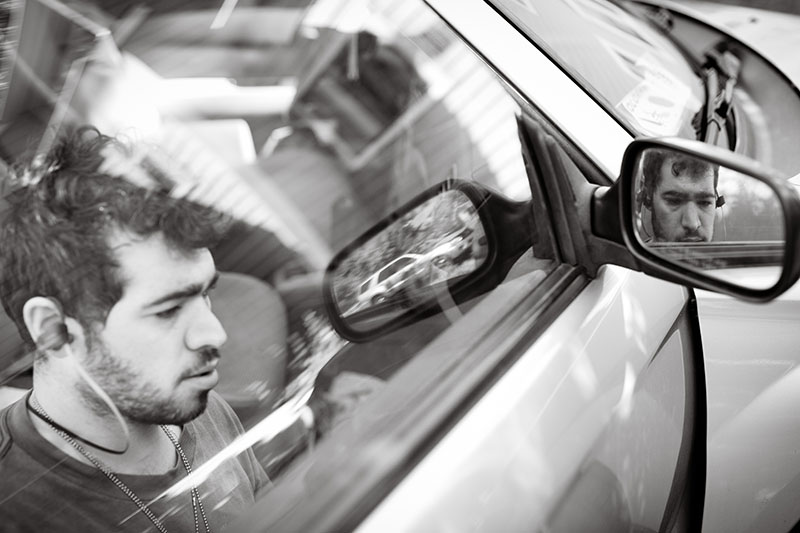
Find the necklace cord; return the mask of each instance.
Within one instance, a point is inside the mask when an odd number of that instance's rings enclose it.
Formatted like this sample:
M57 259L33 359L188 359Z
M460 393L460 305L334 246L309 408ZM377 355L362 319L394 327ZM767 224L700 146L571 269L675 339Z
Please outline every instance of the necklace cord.
M26 406L29 412L41 420L47 423L54 428L66 434L74 439L104 452L119 455L124 454L128 448L128 443L126 442L125 448L121 450L112 449L96 443L75 433L54 421L48 416L46 417L30 404L30 397L26 402Z
M101 450L105 449L81 438L58 424L52 419L32 395L26 401L26 407L39 418L49 424L55 431L61 437L88 460L137 506L161 533L168 533L162 522L139 497L136 493L114 474L109 467L82 447L78 441L84 442ZM212 533L197 486L191 485L191 497L195 529L195 533L200 533L198 510L201 516L206 533ZM166 435L176 450L188 475L192 472L191 465L178 440L165 425L159 425L161 429ZM114 450L110 453L119 453Z

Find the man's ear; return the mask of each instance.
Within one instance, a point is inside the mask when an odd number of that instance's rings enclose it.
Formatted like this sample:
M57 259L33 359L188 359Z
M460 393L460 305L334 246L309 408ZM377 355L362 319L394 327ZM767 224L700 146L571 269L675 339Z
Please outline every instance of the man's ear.
M60 353L64 345L73 342L73 333L70 329L75 330L78 326L75 320L65 317L59 303L52 298L36 296L30 299L23 305L23 319L29 334L36 344L38 350Z

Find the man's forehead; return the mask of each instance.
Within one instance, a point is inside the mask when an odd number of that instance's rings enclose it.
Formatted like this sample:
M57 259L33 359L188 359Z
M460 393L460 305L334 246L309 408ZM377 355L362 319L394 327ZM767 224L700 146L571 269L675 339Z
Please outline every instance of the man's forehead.
M216 273L215 264L209 251L205 248L185 251L172 247L161 234L144 237L116 229L109 236L109 244L119 264L119 274L124 286L124 295L133 292L138 293L129 295L143 299L184 286L207 283Z
M671 169L672 163L667 163L662 167L661 176L657 183L657 188L661 189L670 188L699 190L709 190L713 195L714 189L714 175L712 169L703 169L703 173L697 173L685 170L680 173L676 176Z

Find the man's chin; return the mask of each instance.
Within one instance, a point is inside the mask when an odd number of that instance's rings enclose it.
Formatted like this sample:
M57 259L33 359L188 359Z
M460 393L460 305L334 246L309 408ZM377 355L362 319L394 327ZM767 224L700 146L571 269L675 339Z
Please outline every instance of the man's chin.
M209 391L201 391L193 397L182 402L175 400L168 406L155 407L144 412L124 413L133 421L146 424L157 424L181 426L199 417L207 409Z
M208 396L210 391L206 390L199 393L194 405L189 409L182 412L179 420L171 422L172 425L181 425L197 418L206 410L208 402Z

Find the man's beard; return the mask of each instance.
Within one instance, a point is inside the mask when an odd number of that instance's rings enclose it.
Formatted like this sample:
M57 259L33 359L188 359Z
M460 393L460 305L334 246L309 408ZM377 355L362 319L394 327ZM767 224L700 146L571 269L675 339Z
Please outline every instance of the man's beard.
M674 243L708 242L710 242L712 237L712 232L707 231L705 228L699 228L695 231L685 230L681 234L674 236L666 235L662 229L656 225L653 229L654 231L653 242Z
M196 418L206 410L209 391L199 391L195 397L184 398L163 392L146 380L129 364L114 357L101 338L93 335L87 346L89 352L84 369L107 394L124 417L134 422L149 424L182 425ZM99 415L110 415L111 409L92 389L88 383L80 382L78 388L87 404ZM202 364L219 357L218 350L211 348L201 352Z

